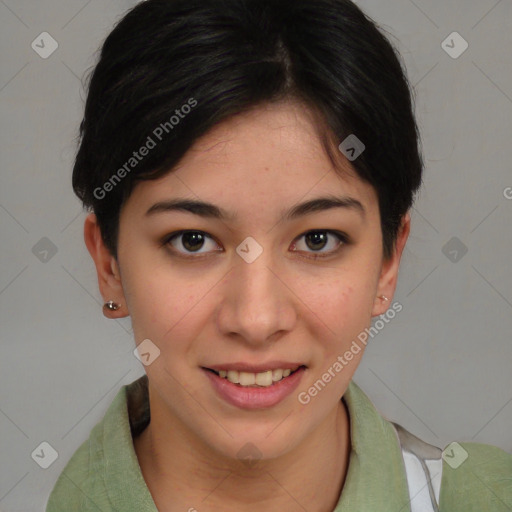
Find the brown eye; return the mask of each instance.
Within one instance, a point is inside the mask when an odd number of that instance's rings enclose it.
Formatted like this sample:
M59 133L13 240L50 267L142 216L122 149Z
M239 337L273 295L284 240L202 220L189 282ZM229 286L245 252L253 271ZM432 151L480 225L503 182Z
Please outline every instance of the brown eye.
M310 232L305 236L307 246L313 250L319 250L323 248L326 244L328 240L328 235L326 235L326 232Z
M204 236L202 233L194 232L190 232L182 234L182 244L185 249L191 251L195 251L199 250L203 246L204 242Z
M329 256L335 253L344 245L348 243L348 237L344 233L328 230L314 230L303 234L296 240L305 239L305 244L297 242L293 243L293 251L303 251L310 254L313 257L320 257ZM328 250L323 251L321 250L328 246ZM329 244L331 248L329 250Z
M186 257L189 253L204 254L208 252L212 252L211 250L201 251L201 250L205 245L208 250L208 241L210 241L210 249L217 250L218 252L218 246L212 238L205 233L198 231L182 231L168 236L165 243L171 246L172 250Z

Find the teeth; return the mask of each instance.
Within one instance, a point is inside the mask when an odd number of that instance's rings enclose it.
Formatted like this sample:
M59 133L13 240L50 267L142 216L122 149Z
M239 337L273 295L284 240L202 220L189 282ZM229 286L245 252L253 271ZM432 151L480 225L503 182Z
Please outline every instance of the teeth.
M229 371L221 370L218 373L221 378L227 378L227 380L235 384L238 384L242 386L253 386L268 387L277 382L287 377L299 367L292 369L279 369L264 371L266 372L255 373L232 370Z
M267 387L271 385L273 381L272 378L272 370L271 372L270 370L262 373L255 374L255 382L257 385Z
M272 371L272 379L275 383L283 378L283 370L281 369L277 369Z
M228 371L227 374L227 379L231 382L237 384L239 383L239 372L237 371Z
M243 386L250 386L255 384L256 382L256 374L252 373L243 372L239 372L239 384Z

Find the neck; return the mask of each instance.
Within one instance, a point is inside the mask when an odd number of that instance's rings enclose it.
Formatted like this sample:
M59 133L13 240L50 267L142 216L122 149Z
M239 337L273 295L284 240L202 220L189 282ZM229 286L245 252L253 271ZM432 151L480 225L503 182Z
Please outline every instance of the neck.
M350 452L350 423L345 403L340 400L337 407L326 419L304 442L283 456L272 460L259 461L254 465L240 468L240 461L224 459L199 443L193 443L179 435L179 430L173 429L173 436L164 435L170 427L152 416L150 424L134 441L134 446L144 478L158 509L167 512L182 511L199 512L244 510L248 512L266 510L325 512L335 510L346 477Z

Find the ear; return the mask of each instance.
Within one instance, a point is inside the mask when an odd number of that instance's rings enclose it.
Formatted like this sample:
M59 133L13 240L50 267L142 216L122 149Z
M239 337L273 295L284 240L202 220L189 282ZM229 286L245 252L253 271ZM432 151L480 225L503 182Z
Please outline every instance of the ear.
M129 315L123 290L118 262L105 245L101 233L97 220L96 215L91 213L87 216L84 226L84 241L96 267L100 292L105 303L111 300L121 306L116 311L110 310L104 307L103 310L104 315L109 318L118 318L125 317Z
M391 301L395 291L396 287L400 262L403 251L410 232L410 212L407 212L403 217L396 241L394 250L390 258L383 261L377 289L377 293L372 312L372 317L384 314L389 307ZM382 296L388 297L389 302L381 298Z

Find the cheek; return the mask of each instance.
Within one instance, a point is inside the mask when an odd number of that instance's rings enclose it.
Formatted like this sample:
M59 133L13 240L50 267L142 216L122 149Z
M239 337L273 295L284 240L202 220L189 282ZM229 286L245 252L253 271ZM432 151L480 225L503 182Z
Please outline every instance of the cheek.
M164 268L156 268L151 271L135 271L137 263L133 262L132 267L134 271L129 275L127 287L129 308L136 340L148 338L154 340L163 350L176 352L180 350L180 345L185 345L200 332L205 319L210 318L211 301L208 296L215 282L205 278L193 279Z
M354 267L349 271L338 270L331 280L324 280L321 286L317 284L313 291L305 301L314 313L311 317L312 321L320 318L319 329L311 335L317 340L312 348L315 358L314 371L310 380L314 382L330 370L336 377L326 374L326 381L330 381L327 392L322 392L323 399L318 402L325 405L331 403L338 398L357 368L366 347L358 341L358 337L371 323L371 316L374 300L375 272L354 272ZM342 356L341 362L337 359ZM348 358L344 357L348 352Z
M371 317L375 284L372 273L347 271L341 269L334 272L329 276L322 276L321 284L315 279L307 280L296 278L295 283L302 283L298 287L298 294L311 312L330 330L332 335L345 338L347 332L351 332L355 328L366 326Z
M162 329L170 329L175 321L176 304L180 300L172 290L176 287L171 287L158 270L153 268L148 263L142 264L139 258L130 254L129 263L123 267L123 289L130 315L135 336L136 342L143 338L155 339L160 338Z

